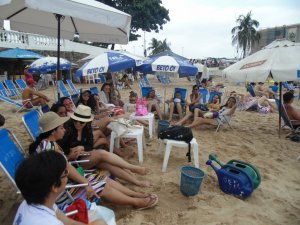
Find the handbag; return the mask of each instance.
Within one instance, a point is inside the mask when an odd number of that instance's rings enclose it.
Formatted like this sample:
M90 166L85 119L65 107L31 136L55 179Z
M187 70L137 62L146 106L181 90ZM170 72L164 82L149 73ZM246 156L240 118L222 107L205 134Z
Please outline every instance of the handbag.
M138 116L143 116L148 115L147 104L147 100L144 98L140 98L136 100L136 111L135 115Z

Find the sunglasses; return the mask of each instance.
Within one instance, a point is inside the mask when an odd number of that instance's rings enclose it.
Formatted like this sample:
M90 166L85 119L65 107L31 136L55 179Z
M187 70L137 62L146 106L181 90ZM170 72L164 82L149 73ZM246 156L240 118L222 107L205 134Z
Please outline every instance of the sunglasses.
M88 94L83 94L83 96L88 97L90 97L90 94L86 93Z
M69 174L69 173L68 169L65 169L62 176L60 178L62 179L68 176Z
M73 119L74 124L75 123L76 123L80 122L78 123L83 124L86 123L81 121L75 120Z

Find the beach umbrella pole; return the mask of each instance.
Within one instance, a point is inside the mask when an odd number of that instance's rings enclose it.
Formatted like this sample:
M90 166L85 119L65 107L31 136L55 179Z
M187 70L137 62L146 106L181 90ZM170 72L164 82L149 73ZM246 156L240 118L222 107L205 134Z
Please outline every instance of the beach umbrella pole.
M60 32L61 22L64 18L65 17L59 14L55 14L55 15L57 22L57 59L56 80L57 80L61 79L60 68L60 40L61 36ZM59 100L59 89L57 85L57 97Z
M278 133L280 139L281 136L281 122L282 106L282 82L280 82L279 85L279 129Z

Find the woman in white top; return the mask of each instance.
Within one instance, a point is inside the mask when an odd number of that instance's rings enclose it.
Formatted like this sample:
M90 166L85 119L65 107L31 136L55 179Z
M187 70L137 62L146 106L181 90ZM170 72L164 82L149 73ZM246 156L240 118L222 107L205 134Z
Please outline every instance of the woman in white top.
M234 97L229 97L225 105L219 110L218 117L214 118L203 118L199 117L194 120L188 127L192 128L198 126L205 124L210 125L218 125L218 123L223 123L227 121L229 121L230 118L234 113L237 107L236 100Z

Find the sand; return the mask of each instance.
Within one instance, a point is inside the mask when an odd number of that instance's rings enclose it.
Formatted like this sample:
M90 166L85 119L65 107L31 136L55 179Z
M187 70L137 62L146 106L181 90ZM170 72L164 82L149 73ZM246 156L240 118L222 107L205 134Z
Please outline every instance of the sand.
M148 188L141 188L126 184L133 189L148 192L153 192L159 195L159 205L152 209L141 211L134 210L130 207L116 207L107 205L115 210L118 225L146 225L205 224L224 225L251 224L260 225L273 224L300 224L300 161L295 160L300 154L300 144L284 138L290 132L284 128L280 140L278 136L278 113L264 115L256 112L237 112L232 121L233 130L223 125L219 132L215 134L215 128L208 126L194 129L193 133L199 145L199 152L200 166L207 175L201 186L201 193L193 197L184 197L180 191L180 168L184 165L193 165L193 161L189 164L185 156L186 150L178 148L172 149L166 174L161 172L164 152L158 152L158 142L155 136L152 140L147 140L148 145L144 152L144 165L150 168L152 172L146 177L154 184ZM252 194L249 198L244 200L225 194L220 190L215 172L205 164L209 154L215 152L221 161L226 162L232 159L238 159L250 162L258 168L262 176L262 183ZM18 205L23 197L16 195L16 189L0 168L0 224L11 224ZM12 113L14 107L0 101L0 111L6 118L5 126L14 132L26 149L32 140L21 123L22 113ZM167 89L167 96L171 96L175 87L186 87L190 91L193 84L185 79L176 79ZM242 86L234 86L226 83L227 91L236 90L246 93ZM163 95L163 88L156 80L151 79L154 86L158 88L159 92ZM121 90L122 99L127 100L130 90ZM51 87L43 92L52 97L53 93ZM129 160L134 164L138 164L137 155ZM138 92L137 81L133 87ZM300 102L295 101L298 107Z

